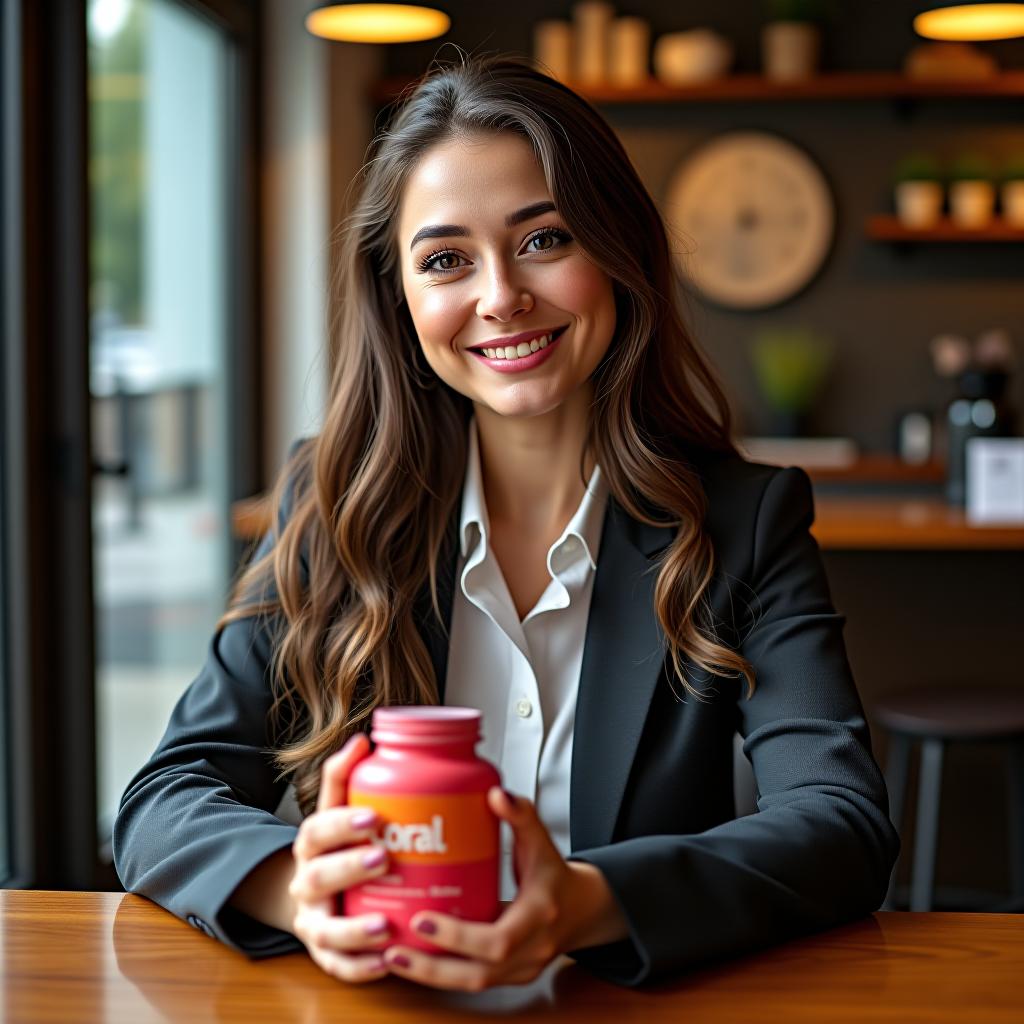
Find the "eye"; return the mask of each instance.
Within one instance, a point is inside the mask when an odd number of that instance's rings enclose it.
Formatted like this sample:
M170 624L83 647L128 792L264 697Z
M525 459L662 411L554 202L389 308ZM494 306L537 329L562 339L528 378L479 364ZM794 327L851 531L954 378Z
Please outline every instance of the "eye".
M554 228L544 228L529 238L526 244L529 245L538 240L545 240L550 239L560 244L566 244L572 241L572 236L562 229ZM549 252L558 245L553 245L533 250L535 252Z
M457 266L451 267L446 267L434 266L435 261L447 259L461 259L463 258L451 250L443 249L434 252L425 257L418 263L417 268L419 272L443 273L450 273L462 268Z

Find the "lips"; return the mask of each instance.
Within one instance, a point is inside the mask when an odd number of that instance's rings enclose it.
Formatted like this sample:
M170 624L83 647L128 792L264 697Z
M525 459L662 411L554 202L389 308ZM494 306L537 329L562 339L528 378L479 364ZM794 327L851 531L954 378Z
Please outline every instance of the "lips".
M472 355L490 369L501 374L516 374L533 369L548 360L559 346L561 337L568 328L563 328L552 333L553 340L549 342L545 340L547 336L542 336L541 340L534 339L533 344L539 346L535 349L529 349L523 357L517 354L511 357L504 356L488 356L486 351L470 350Z
M524 358L542 349L559 338L568 325L545 331L526 332L517 335L494 339L491 343L484 343L470 347L468 351L495 360Z

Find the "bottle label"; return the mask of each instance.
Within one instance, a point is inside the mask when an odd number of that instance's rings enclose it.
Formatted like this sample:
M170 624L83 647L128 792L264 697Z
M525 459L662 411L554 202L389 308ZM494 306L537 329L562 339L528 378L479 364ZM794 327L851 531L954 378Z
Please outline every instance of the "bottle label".
M392 863L425 866L447 864L462 864L496 857L498 850L498 831L484 793L425 795L387 795L351 791L348 800L350 806L372 806L384 824L374 841L388 850Z
M389 795L349 790L348 805L374 807L383 823L374 842L389 852L389 872L345 891L345 914L384 912L397 930L396 939L424 948L432 948L407 929L408 918L419 909L431 909L472 920L493 920L498 910L499 822L487 805L485 793L423 795Z

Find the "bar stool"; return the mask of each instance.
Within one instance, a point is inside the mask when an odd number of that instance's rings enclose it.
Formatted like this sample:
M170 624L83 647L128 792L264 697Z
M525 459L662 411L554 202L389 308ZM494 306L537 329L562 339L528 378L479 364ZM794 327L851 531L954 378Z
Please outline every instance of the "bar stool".
M879 700L873 704L874 716L890 736L886 771L890 800L890 817L897 831L901 832L908 767L913 741L921 742L920 774L911 880L910 911L928 911L932 906L943 762L946 747L950 742L994 743L1006 744L1009 761L1008 801L1010 842L1010 872L1014 910L1024 909L1024 691L966 689L961 691L938 692L919 690L896 694ZM894 868L884 909L893 909L896 872Z

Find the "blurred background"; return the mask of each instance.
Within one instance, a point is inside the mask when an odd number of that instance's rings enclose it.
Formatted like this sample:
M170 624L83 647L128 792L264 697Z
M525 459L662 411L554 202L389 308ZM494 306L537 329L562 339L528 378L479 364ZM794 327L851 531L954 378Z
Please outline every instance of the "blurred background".
M903 798L894 809L905 846L889 905L965 909L1020 907L1024 894L1024 695L1024 380L1017 363L1024 334L1024 4L1003 23L943 3L725 0L488 4L444 0L404 25L394 4L376 12L291 0L0 0L3 406L0 452L0 880L7 887L119 889L109 850L110 825L124 787L159 741L174 703L201 668L232 577L270 520L262 499L293 440L319 431L332 359L328 327L337 298L329 290L349 184L402 89L438 59L495 51L527 54L594 103L615 129L667 222L692 330L719 371L737 417L736 443L754 460L806 467L815 487L817 535L878 755Z

